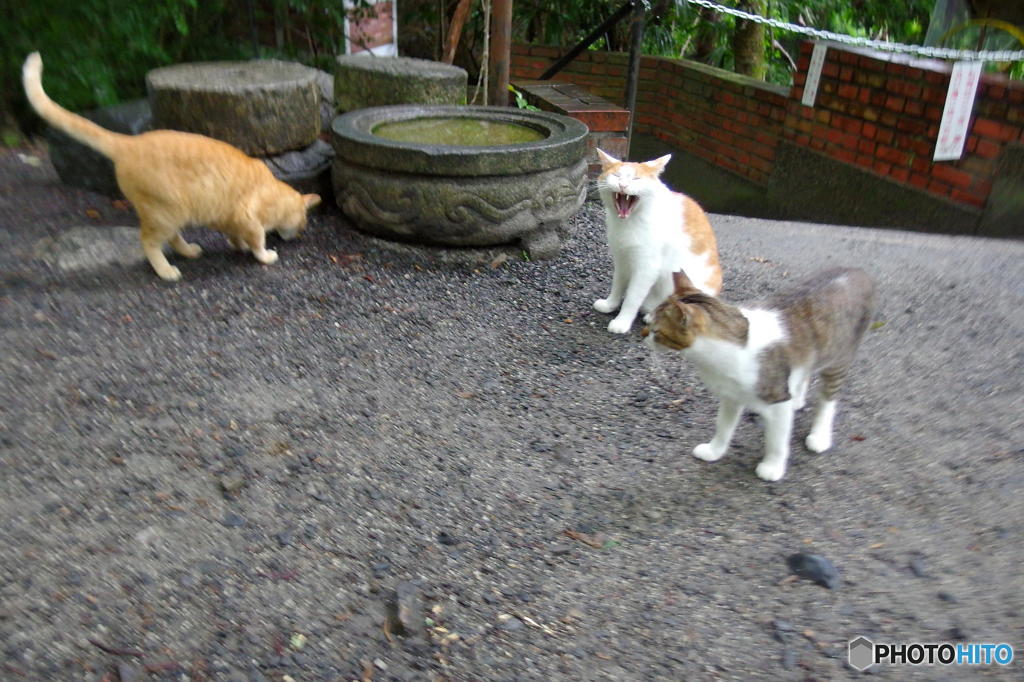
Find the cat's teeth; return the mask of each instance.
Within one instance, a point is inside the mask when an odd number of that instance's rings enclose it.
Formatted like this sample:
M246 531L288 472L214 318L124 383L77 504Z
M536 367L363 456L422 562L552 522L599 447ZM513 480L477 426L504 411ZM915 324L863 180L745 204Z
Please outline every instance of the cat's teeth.
M614 198L619 217L624 219L629 215L637 199L637 195L631 195L623 193L615 193Z

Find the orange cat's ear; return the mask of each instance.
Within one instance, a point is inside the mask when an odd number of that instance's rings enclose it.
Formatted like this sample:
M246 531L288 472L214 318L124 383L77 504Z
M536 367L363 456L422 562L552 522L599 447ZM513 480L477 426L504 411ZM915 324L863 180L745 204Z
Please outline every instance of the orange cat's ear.
M317 194L306 194L302 196L307 210L308 210L320 204L321 202L321 197Z
M607 170L611 166L619 163L619 160L605 152L600 148L596 148L602 168L602 170Z
M696 290L696 288L686 274L682 271L677 271L672 274L674 287L676 292Z
M649 168L658 174L662 173L668 163L671 159L671 154L669 154L644 163L643 165Z

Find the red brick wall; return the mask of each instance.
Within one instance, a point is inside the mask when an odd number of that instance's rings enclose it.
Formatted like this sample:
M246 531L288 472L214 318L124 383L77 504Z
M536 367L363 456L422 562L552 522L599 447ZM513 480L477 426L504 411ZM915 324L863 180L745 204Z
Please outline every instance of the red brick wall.
M854 164L891 179L974 207L983 207L991 189L997 156L1008 141L1021 140L1024 129L1024 83L993 75L983 75L974 109L974 118L961 160L931 162L952 66L942 61L916 59L855 49L829 47L824 64L815 108L793 106L786 122L785 136L797 143L810 146L844 162ZM792 95L797 102L801 98L812 45L806 42L802 49Z
M642 62L636 130L654 135L670 144L761 184L766 182L774 164L775 150L782 132L786 103L785 89L730 74L724 74L719 70L678 60L657 58Z
M766 182L771 169L776 145L781 136L781 125L785 118L786 89L687 61L644 56L641 63L634 127L636 131L656 136L674 146L759 183ZM589 51L582 54L555 77L587 88L590 92L623 106L628 62L628 54ZM561 50L546 46L514 45L511 74L513 80L538 78L561 54Z
M991 190L998 155L1009 141L1024 141L1024 83L990 75L983 76L974 110L974 119L961 161L931 162L949 79L950 64L829 45L814 108L800 104L812 43L803 44L791 91L686 60L643 57L634 127L762 185L772 173L776 146L782 138L886 178L972 207L983 207ZM628 60L626 54L586 51L556 76L622 105ZM536 78L565 51L559 48L516 44L513 49L512 79Z

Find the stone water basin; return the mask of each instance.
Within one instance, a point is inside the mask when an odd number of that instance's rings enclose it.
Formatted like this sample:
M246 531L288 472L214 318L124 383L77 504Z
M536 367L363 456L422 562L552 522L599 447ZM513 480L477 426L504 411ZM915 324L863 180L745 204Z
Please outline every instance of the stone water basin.
M490 246L520 241L533 259L553 258L560 250L560 227L581 207L586 195L586 126L574 119L554 113L498 107L434 105L395 105L354 110L332 120L332 142L336 154L331 173L337 204L358 229L389 239L447 246Z

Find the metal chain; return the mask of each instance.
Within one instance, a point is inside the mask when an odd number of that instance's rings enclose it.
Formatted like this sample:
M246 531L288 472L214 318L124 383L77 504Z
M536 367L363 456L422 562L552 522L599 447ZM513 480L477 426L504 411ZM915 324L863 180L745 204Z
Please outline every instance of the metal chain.
M882 51L910 54L932 58L951 59L962 61L988 61L999 62L1024 61L1024 51L973 51L922 46L914 46L864 38L860 38L804 26L800 26L723 6L709 0L683 0L688 3L757 23L765 24L783 30L798 33L820 39L876 49Z

